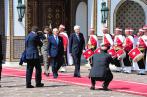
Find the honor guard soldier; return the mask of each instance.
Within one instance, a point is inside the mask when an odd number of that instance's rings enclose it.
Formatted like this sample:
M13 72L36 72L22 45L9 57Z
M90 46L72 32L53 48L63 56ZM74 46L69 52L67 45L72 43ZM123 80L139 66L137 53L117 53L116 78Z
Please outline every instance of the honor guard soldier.
M122 29L118 28L116 28L114 34L115 34L114 39L114 48L116 52L122 49L123 49L123 45L125 38L122 34ZM119 58L117 57L115 58L114 59L114 63L116 67L116 72L120 72L122 68L121 67L121 59L117 59Z
M146 24L143 28L144 32L143 38L145 42L145 43L147 47L147 26ZM146 60L147 56L146 58L147 49L146 47L145 52L145 71L147 71L147 58Z
M138 49L145 55L146 44L145 43L144 38L145 38L143 34L144 32L145 31L141 28L140 30L139 28L138 36L139 36L137 44ZM144 58L146 57L142 58L140 61L136 62L138 63L139 70L140 68L138 75L144 75L145 73L145 67Z
M106 44L104 45L108 47L107 49L111 49L109 48L113 46L113 40L111 36L108 32L108 28L106 27L103 28L103 33L104 35L103 36L102 43Z
M63 39L64 51L64 62L60 69L61 72L65 72L66 71L66 67L68 63L67 62L67 48L69 40L68 36L65 30L65 26L61 24L59 27L59 37L60 35Z
M126 30L125 28L125 33L126 37L124 42L123 47L126 53L126 57L123 59L124 65L125 66L124 69L124 73L131 73L131 68L132 64L128 54L131 49L132 51L133 47L134 39L132 35L131 35L133 31L131 28L127 28Z
M88 41L87 48L93 50L91 51L95 51L97 47L98 49L99 45L99 44L97 36L96 37L94 28L90 28L89 32L90 30L90 36ZM92 58L90 58L89 61L91 68L92 66Z

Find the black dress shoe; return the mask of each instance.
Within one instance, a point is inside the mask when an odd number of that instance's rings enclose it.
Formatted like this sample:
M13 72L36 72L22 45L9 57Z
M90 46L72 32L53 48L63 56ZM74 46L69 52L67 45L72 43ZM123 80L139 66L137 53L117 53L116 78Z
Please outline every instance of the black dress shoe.
M138 73L138 75L147 75L144 73Z
M42 83L38 84L36 84L36 87L44 87L44 84Z
M58 76L54 76L55 79L59 77Z
M113 91L110 89L108 89L108 87L103 85L101 86L103 87L102 90L107 91Z
M79 75L74 75L74 77L81 78L81 76Z
M112 91L112 90L107 88L103 88L104 91Z
M30 85L26 85L26 88L34 88L34 86Z
M58 74L53 74L54 79L55 78L58 78Z
M102 84L103 90L108 90L108 87L106 85Z
M90 90L95 90L95 88L96 87L92 86L91 85Z

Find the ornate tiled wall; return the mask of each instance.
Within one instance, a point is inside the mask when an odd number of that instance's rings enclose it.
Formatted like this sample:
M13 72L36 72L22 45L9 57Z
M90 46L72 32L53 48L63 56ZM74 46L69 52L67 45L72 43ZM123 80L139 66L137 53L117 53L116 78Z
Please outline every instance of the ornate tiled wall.
M14 60L19 59L21 57L21 53L24 51L25 47L24 42L26 42L22 39L15 39L13 45L14 43L13 52L14 53L13 56Z
M140 0L142 1L146 4L147 4L147 0Z
M123 28L123 30L127 27L131 27L135 30L134 33L137 33L138 29L142 27L145 23L145 15L144 11L141 6L137 3L136 3L133 1L127 1L123 3L118 10L116 16L116 26L119 27Z

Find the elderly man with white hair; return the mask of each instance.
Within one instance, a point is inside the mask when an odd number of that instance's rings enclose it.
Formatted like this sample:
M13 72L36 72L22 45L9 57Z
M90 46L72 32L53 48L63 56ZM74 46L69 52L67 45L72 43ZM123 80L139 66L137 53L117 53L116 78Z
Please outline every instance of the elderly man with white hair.
M80 26L76 25L75 27L74 25L74 29L75 33L72 33L70 37L69 46L69 51L71 54L73 58L74 64L75 66L74 77L81 77L80 73L80 69L81 55L84 48L85 50L85 40L83 35L80 31Z
M58 77L58 71L62 65L63 63L63 56L64 52L63 41L62 37L58 35L59 33L58 29L56 28L54 28L53 31L53 35L48 38L48 42L49 40L48 45L48 57L50 58L51 56L51 63L52 67L53 77L56 78Z

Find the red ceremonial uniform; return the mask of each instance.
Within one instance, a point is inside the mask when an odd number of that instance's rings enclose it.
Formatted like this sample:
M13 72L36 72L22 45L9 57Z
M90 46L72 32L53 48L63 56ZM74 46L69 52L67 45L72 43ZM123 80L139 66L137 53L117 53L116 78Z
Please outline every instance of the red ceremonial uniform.
M133 49L133 45L134 41L133 37L131 35L127 37L126 38L124 42L124 50L127 51L131 51L129 50Z

